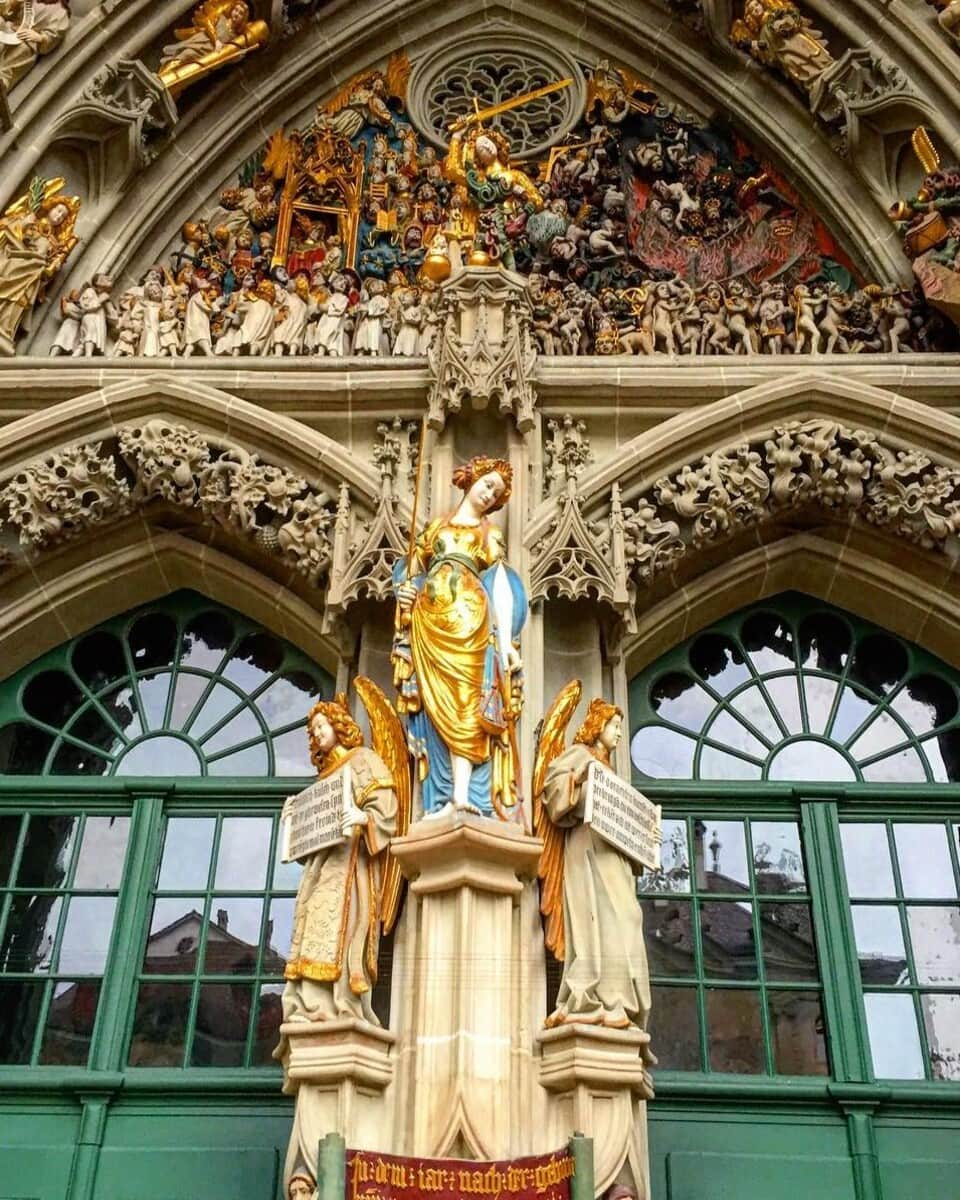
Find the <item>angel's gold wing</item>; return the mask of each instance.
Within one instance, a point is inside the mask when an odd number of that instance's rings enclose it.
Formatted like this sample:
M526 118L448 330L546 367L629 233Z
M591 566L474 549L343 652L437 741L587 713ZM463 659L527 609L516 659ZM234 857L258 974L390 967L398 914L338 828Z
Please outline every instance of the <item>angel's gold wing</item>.
M940 157L932 142L928 132L924 126L919 126L913 132L911 142L917 158L924 170L925 174L930 174L938 169L940 164Z
M293 160L295 153L295 142L291 139L286 138L282 128L275 131L267 141L266 152L263 163L263 170L271 175L274 180L282 180L286 174L289 163Z
M563 918L563 878L564 832L551 821L542 798L548 765L563 751L567 726L581 699L582 685L579 680L572 680L559 692L543 720L535 758L533 781L534 833L544 841L538 868L541 885L541 912L545 918L545 944L558 960L563 961L565 950L565 934Z
M406 53L402 51L394 51L389 60L383 76L388 94L400 100L405 102L407 83L412 69L410 61Z
M412 806L412 785L411 764L404 732L395 710L381 689L368 677L356 677L354 687L365 708L370 725L374 750L383 760L392 775L398 807L396 836L405 836L409 829ZM382 885L380 911L385 934L390 932L399 914L403 880L397 861L388 849Z

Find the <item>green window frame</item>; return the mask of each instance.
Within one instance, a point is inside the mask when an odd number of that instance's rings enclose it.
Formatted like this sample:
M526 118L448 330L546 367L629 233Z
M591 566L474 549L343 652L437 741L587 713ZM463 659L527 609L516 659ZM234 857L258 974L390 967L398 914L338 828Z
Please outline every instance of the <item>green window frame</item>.
M277 828L283 799L313 778L303 726L308 706L320 695L331 696L334 680L295 648L247 619L192 592L183 592L114 619L44 656L0 688L0 955L0 989L31 987L38 993L33 1004L5 1016L21 1025L20 1038L0 1040L0 1087L30 1065L39 1080L107 1075L144 1086L185 1087L190 1076L241 1089L275 1088L278 1069L268 1054L275 1044L285 944L300 868L276 862ZM236 700L209 719L205 742L243 713L258 722L259 759L240 761L236 777L215 773L215 753L197 757L194 774L180 776L159 739L170 731L181 737L186 718L177 715L176 682L193 675L192 721L222 683ZM190 994L186 1006L165 1005L182 1052L143 1054L145 1021L140 985L184 987ZM164 853L185 863L191 855L172 845L172 834L183 821L207 821L211 832L203 876L182 887L164 876ZM170 925L185 918L198 944L176 946L164 962L150 961L151 929L160 909L196 898ZM45 958L17 959L16 915L32 895L57 912L25 941L44 939ZM125 852L93 855L109 875L88 877L83 840L110 821L126 830ZM49 1019L65 1007L63 986L79 981L98 994L85 1010L86 1025L54 1030ZM166 653L137 662L136 637L146 618L164 618ZM135 776L117 769L130 746L145 744L151 736L159 740L150 775ZM62 849L30 852L31 831L60 826L72 821ZM203 1024L223 1009L246 1016L243 1030L224 1039ZM152 707L157 719L147 724L140 684L166 672L163 702ZM29 703L29 688L59 678L70 702L53 690L44 719ZM93 900L113 904L113 921L73 922ZM91 741L71 733L84 713L96 712L98 737ZM259 842L260 876L244 879L252 845ZM21 878L27 861L41 863L49 879ZM60 746L82 743L80 757L59 760ZM53 1054L54 1033L75 1052ZM93 946L99 956L90 969L80 969ZM233 870L224 875L217 865L232 854ZM256 834L237 842L241 821ZM112 700L124 688L122 720ZM241 738L225 751L233 756L249 742ZM298 753L279 741L295 734ZM91 649L107 649L99 665ZM122 721L138 722L132 737Z
M659 1081L665 1088L764 1087L762 1076L792 1075L795 1094L821 1095L825 1089L878 1081L902 1095L956 1095L960 1072L960 930L957 863L960 810L957 751L960 675L922 650L838 609L794 592L731 615L679 645L636 677L630 684L629 703L633 784L663 805L666 832L664 870L638 882L640 901L652 911L682 902L689 906L688 933L672 933L689 944L690 958L679 974L650 941L660 918L647 922L655 1001L652 1031L657 1050L657 1005L681 996L697 1040L677 1053L665 1046ZM803 1081L779 1062L765 966L763 905L809 903L829 1061L827 1078L805 1065ZM747 877L723 897L695 869L680 889L671 874L670 832L680 823L692 848L695 829L742 825L746 840L757 825L796 823L807 889L784 901L763 894L752 843L747 840ZM898 829L940 828L951 877L937 897L911 897L892 858L890 895L866 897L847 891L856 866L844 853L845 829L861 824L880 825L890 845ZM700 907L705 898L750 906L756 965L749 980L720 979L705 953ZM748 1070L727 1068L712 1046L711 997L720 989L753 991L760 999L756 1015L762 1052ZM904 943L904 979L881 985L860 974L865 943L857 912L865 906L894 907ZM937 928L949 932L947 981L935 982L918 971L909 940L910 908L938 909ZM884 1030L915 1039L923 1056L898 1069L882 1051L881 1025L870 1013L872 995L896 995L898 1021L890 1017ZM937 1060L931 1057L929 996L942 1006ZM788 770L775 769L781 749L800 747ZM803 991L799 980L780 991ZM747 693L760 701L751 707L742 701Z

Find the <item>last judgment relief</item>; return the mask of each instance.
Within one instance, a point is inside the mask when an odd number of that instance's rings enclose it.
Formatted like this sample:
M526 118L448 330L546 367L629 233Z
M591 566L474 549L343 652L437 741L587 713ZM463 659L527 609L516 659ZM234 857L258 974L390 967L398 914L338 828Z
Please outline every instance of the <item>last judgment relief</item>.
M540 353L567 355L730 355L922 351L952 346L956 330L914 290L862 280L822 222L805 208L789 183L735 134L664 102L637 77L603 62L587 72L586 101L581 118L557 144L520 163L504 129L502 105L457 117L440 149L415 128L405 102L410 63L398 54L384 67L353 79L301 129L277 130L210 207L185 223L170 257L122 292L103 274L60 298L62 322L50 354L111 357L428 355L439 324L439 285L461 265L499 265L529 279L532 336ZM572 86L562 78L526 98Z

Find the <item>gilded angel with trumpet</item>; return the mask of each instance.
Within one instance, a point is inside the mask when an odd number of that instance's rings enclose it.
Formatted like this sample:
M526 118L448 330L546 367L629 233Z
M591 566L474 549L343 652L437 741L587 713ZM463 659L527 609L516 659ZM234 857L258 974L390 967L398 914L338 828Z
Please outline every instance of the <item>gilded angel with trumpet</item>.
M646 1027L651 1001L642 922L632 862L583 822L587 776L591 765L598 761L608 767L622 734L623 711L600 698L591 700L586 716L568 748L563 748L567 726L581 699L582 685L574 680L561 690L544 719L535 760L533 786L535 834L545 843L540 859L541 903L547 947L564 966L555 1012L546 1017L547 1028L567 1023L604 1025L611 1028Z
M308 856L296 898L292 942L285 971L287 983L282 999L283 1021L320 1021L348 1016L379 1026L370 1000L376 980L380 930L390 933L400 909L402 876L389 848L392 837L404 835L409 827L412 795L409 759L402 727L389 701L373 681L359 676L353 685L364 705L372 733L373 749L364 745L362 732L349 710L346 695L317 703L306 718L311 758L321 781L342 773L349 765L349 791L342 821L343 841Z

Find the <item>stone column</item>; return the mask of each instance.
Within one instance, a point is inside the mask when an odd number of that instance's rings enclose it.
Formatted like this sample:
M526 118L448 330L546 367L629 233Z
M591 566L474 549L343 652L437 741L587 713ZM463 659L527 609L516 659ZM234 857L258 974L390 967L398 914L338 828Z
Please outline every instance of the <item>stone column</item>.
M652 1081L643 1063L649 1056L650 1034L635 1028L622 1030L593 1025L569 1024L541 1031L538 1037L541 1053L539 1082L550 1094L547 1122L554 1142L561 1145L573 1129L594 1140L594 1189L598 1197L617 1180L628 1185L639 1200L650 1200L646 1102L653 1097Z
M389 1107L384 1094L394 1075L393 1050L395 1036L388 1031L348 1017L324 1022L288 1022L281 1025L281 1044L278 1056L284 1068L284 1092L296 1096L294 1127L288 1147L284 1178L288 1179L296 1170L306 1167L315 1181L318 1177L317 1153L320 1140L333 1130L344 1135L347 1145L389 1151Z
M442 816L417 822L405 838L394 840L392 849L411 885L407 903L416 905L407 928L407 998L400 1023L398 1086L394 1094L396 1151L424 1156L456 1156L497 1159L549 1149L536 1108L544 1093L536 1086L533 1069L535 982L543 978L530 961L532 939L522 894L535 875L541 844L516 825L451 810Z

